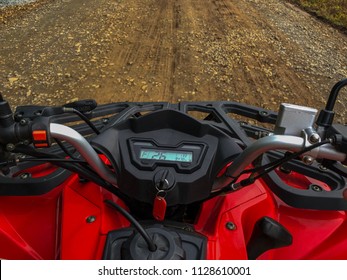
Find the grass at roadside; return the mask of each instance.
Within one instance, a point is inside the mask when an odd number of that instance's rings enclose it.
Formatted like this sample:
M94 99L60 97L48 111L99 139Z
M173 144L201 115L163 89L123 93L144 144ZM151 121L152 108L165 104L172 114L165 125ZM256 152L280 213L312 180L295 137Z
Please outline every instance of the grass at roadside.
M319 17L324 19L328 21L334 25L341 27L345 29L347 28L347 0L292 0L290 1L298 4L308 11L314 13Z

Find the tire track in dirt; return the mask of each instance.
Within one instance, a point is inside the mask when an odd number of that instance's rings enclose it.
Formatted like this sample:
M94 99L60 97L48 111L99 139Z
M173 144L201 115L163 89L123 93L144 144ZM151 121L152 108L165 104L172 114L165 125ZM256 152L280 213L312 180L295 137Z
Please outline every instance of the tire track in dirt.
M173 93L175 65L177 58L177 49L174 42L174 28L178 23L174 21L175 10L169 5L167 1L160 1L149 3L127 3L127 8L134 12L134 18L138 18L142 17L143 21L132 22L132 26L129 27L131 36L126 37L121 47L115 47L109 59L114 62L114 68L120 78L118 78L120 84L127 84L129 88L123 88L122 95L127 95L126 100L131 101L138 101L147 98L147 100L154 100L150 91L151 87L156 86L161 88L161 95L163 99L168 99ZM109 81L105 83L106 88L113 81Z
M274 104L274 96L284 95L284 100L289 99L283 91L283 86L290 89L291 96L296 100L303 94L306 88L297 75L287 67L273 46L267 42L264 32L268 32L271 28L256 10L251 9L247 4L246 8L243 1L232 1L216 0L212 2L218 7L214 10L220 15L219 20L223 21L228 27L225 35L229 40L230 44L238 53L238 63L232 70L232 82L231 87L234 94L246 93L245 101L253 103L256 100L257 105L267 106L272 99Z

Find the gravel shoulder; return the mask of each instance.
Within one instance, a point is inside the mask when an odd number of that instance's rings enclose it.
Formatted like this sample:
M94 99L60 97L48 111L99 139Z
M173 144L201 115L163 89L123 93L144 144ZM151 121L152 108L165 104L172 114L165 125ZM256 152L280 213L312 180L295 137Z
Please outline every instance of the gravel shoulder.
M191 0L83 0L55 0L46 2L29 9L3 17L4 11L0 9L0 90L14 105L27 104L60 104L81 98L94 98L100 103L123 101L164 101L177 102L183 100L232 100L276 110L282 101L321 108L333 84L340 79L347 77L347 36L283 0L213 0L209 1ZM346 98L338 100L337 108L341 121L345 122Z

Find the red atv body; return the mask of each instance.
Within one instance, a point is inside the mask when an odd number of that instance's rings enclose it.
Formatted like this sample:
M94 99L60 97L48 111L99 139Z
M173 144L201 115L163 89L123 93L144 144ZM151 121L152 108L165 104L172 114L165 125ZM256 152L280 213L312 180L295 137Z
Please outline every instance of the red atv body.
M306 143L306 150L296 148L294 156L287 156L279 146L250 160L251 164L236 173L235 165L244 164L249 158L240 156L262 141L277 139L290 139L286 147L292 145L290 141L302 141L298 135L287 138L271 138L272 130L238 120L240 115L245 117L280 127L278 119L284 120L287 115L232 102L189 102L175 104L159 103L117 103L99 106L95 108L83 113L101 133L94 137L88 125L77 123L72 124L73 129L86 137L88 144L82 142L65 147L63 153L58 145L51 145L50 140L61 137L62 132L45 130L50 123L74 123L78 118L56 108L29 106L19 107L6 128L9 135L12 130L23 137L11 146L5 143L8 136L2 136L2 174L0 181L0 258L9 259L186 259L230 260L236 259L347 259L346 184L346 170L342 164L332 158L345 159L343 144L337 149L329 142L313 145ZM135 217L156 244L155 250L149 251L135 224L110 204L114 203ZM79 145L91 145L109 174L99 176L102 172L91 171L94 163ZM302 162L302 156L313 150L317 157L328 157L308 165ZM332 138L344 139L344 128L335 126L326 133ZM34 132L26 142L22 139L29 128ZM295 109L306 116L312 113L300 107ZM65 145L71 135L64 132ZM13 116L5 109L7 120ZM117 181L106 180L114 175ZM249 173L261 175L254 179ZM324 147L318 151L318 145ZM156 200L161 200L158 207Z
M91 182L81 183L77 175L74 175L58 187L46 194L38 196L20 197L0 197L1 208L0 231L0 250L1 258L16 259L96 259L102 258L108 232L114 230L130 226L129 222L122 216L104 203L104 199L112 199L125 207L123 203L112 194ZM193 226L196 231L208 237L206 258L211 260L216 259L248 259L247 250L247 244L251 237L256 222L264 216L270 217L281 223L294 236L292 245L277 249L270 250L261 255L258 259L347 259L347 242L345 234L347 230L346 211L311 210L294 208L289 206L274 195L266 186L265 182L257 181L256 183L234 193L212 199L204 203ZM283 175L283 179L297 187L307 186L313 183L308 178L298 174L289 175ZM41 166L35 170L29 170L33 176L44 176L51 170L52 166Z

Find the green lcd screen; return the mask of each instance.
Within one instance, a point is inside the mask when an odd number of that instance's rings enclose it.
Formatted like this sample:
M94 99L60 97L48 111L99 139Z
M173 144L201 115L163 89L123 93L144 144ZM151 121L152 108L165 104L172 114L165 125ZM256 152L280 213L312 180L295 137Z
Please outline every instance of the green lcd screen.
M192 152L180 151L167 150L149 149L141 149L140 152L140 159L158 160L169 161L182 162L186 162L191 163L192 161Z

